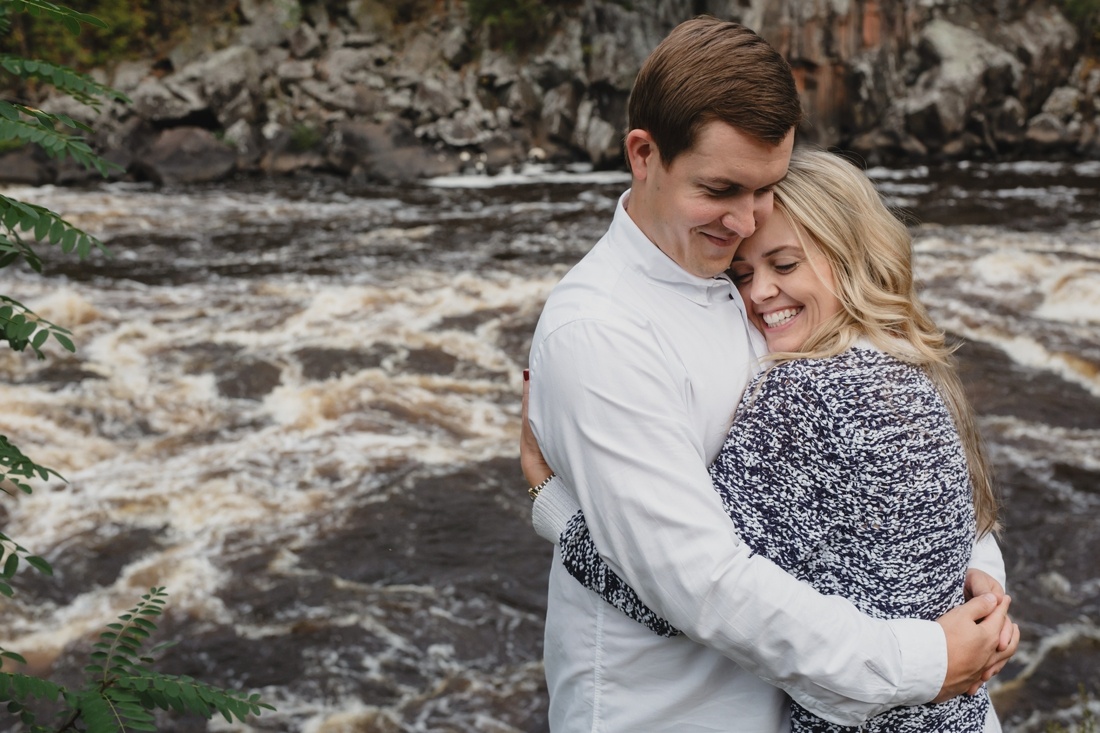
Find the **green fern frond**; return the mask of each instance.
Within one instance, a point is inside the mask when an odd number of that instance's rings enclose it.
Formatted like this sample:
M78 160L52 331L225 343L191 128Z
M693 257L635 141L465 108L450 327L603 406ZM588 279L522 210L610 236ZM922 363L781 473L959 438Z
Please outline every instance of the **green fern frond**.
M87 169L94 169L106 178L112 171L122 170L120 166L109 162L97 155L79 135L71 135L55 130L53 124L57 121L57 117L33 108L0 100L0 139L18 140L39 145L50 156L56 158L70 157ZM66 117L71 122L76 123Z
M143 668L135 676L117 679L115 685L134 691L145 706L185 713L191 713L210 719L218 712L231 724L234 718L243 723L249 715L260 715L263 710L276 710L273 706L261 701L258 694L249 695L237 690L217 688L197 681L187 676L165 675Z
M37 477L46 481L52 475L64 481L64 477L52 469L39 465L28 457L4 435L0 435L0 483L10 482L24 493L31 494L33 489L22 480ZM1 532L0 539L8 540ZM1 315L4 308L0 308Z
M31 554L27 549L12 540L0 531L0 559L2 563L0 570L0 595L11 598L14 594L14 590L8 581L13 578L19 568L21 559L40 572L46 575L52 575L52 568L45 559ZM12 452L18 453L18 449L10 445L4 436L0 436L0 467L5 459L3 443L14 449ZM24 663L26 662L18 655L0 650L0 668L5 657ZM0 469L0 481L9 480L17 485L28 493L30 489L15 479L7 479L7 475Z
M0 647L0 669L2 669L5 659L7 659L23 665L27 664L27 660L18 653L3 649L3 647Z
M75 699L74 710L74 719L82 719L87 733L121 733L121 721L116 714L113 705L96 689L82 691Z
M50 336L64 348L70 352L74 352L75 348L70 331L42 318L17 301L9 297L0 295L0 341L7 340L12 350L21 351L30 346L40 360L45 358L42 348ZM49 477L38 470L39 476L45 480ZM60 475L48 469L42 469L59 477ZM0 461L0 470L4 467ZM42 467L33 464L37 469ZM26 477L31 478L29 472Z
M48 681L33 676L18 674L0 673L0 703L6 703L6 709L13 715L17 715L22 723L32 731L42 729L37 725L34 713L26 707L26 701L32 697L51 702L56 702L67 694L64 688ZM5 656L23 658L6 651L0 657Z
M60 215L45 207L16 200L0 194L0 225L12 235L18 237L19 231L32 233L35 240L53 245L59 245L64 253L68 254L75 251L81 259L86 258L95 248L109 256L109 251L101 240L64 220ZM0 137L3 133L3 121L0 119Z
M136 606L118 617L122 623L111 623L100 635L100 641L93 645L92 664L85 667L85 673L98 678L99 684L105 688L115 684L120 679L144 672L139 659L141 645L157 627L147 616L161 616L168 595L163 587L152 587Z
M36 17L44 15L58 21L74 34L79 34L83 23L106 29L108 25L94 16L74 11L68 8L43 0L10 0L7 5L12 12L27 12Z
M30 60L8 54L0 54L0 68L20 78L35 78L50 84L58 90L71 96L84 105L98 109L103 100L113 100L129 104L131 100L123 93L95 81L89 76L68 67L37 60ZM54 116L69 126L91 131L87 126L75 123L66 117L58 115Z
M5 673L0 672L0 700L25 700L29 697L33 697L54 702L61 698L65 691L61 686L40 678L28 675Z

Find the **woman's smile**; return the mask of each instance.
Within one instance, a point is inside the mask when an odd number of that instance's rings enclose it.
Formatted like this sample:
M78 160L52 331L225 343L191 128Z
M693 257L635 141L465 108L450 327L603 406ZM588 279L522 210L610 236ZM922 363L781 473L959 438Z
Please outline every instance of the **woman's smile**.
M732 277L748 308L750 321L763 333L770 352L798 352L821 324L843 309L837 297L831 268L811 238L803 232L801 237L782 210L778 208L755 232L738 246L731 267Z

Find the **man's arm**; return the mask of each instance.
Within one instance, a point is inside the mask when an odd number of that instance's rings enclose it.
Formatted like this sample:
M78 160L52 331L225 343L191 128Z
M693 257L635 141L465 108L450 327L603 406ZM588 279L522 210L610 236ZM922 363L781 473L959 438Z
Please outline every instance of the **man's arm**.
M999 635L995 616L979 625L973 621L991 611L980 598L968 607L969 619L948 627L916 620L878 621L863 615L842 598L822 596L759 556L753 556L736 535L711 485L706 463L682 406L685 394L671 377L660 350L595 323L570 324L567 344L556 344L561 332L544 341L533 355L532 415L535 432L551 463L575 491L594 540L611 567L656 611L695 640L713 648L786 691L807 708L828 719L850 726L895 705L924 703L937 695L949 673L944 633L961 635L960 652L952 649L955 669L974 669L979 678Z

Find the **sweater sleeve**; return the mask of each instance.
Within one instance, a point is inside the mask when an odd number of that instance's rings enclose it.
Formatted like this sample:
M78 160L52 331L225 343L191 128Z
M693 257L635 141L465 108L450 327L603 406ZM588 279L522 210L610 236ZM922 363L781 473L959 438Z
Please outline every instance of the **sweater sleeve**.
M933 622L904 619L880 621L861 614L847 599L819 594L765 558L752 554L724 513L686 416L679 407L684 395L661 367L666 354L608 324L581 320L553 332L532 351L531 368L540 375L538 388L531 388L532 426L549 462L575 494L600 554L646 604L693 640L718 651L766 681L779 686L816 713L837 723L854 724L895 705L925 702L938 692L946 669L946 646L942 629ZM623 379L624 364L630 368L631 380Z
M723 447L711 469L711 478L731 519L753 554L762 554L793 575L807 581L801 570L805 558L829 529L831 487L843 480L844 465L830 411L810 380L796 369L780 367L749 387ZM559 544L563 565L575 579L629 617L661 636L674 636L681 632L642 602L633 589L602 560L582 512L576 511L569 519L560 519ZM553 496L536 514L563 514Z

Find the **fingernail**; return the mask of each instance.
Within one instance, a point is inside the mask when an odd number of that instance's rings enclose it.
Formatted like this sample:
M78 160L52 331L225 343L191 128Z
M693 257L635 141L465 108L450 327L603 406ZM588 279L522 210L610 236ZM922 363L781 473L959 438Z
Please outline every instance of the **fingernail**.
M524 368L523 373L523 378L524 382L529 381L529 370Z

